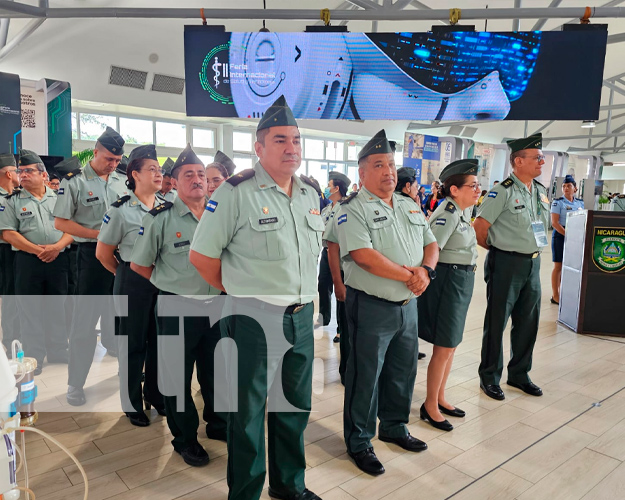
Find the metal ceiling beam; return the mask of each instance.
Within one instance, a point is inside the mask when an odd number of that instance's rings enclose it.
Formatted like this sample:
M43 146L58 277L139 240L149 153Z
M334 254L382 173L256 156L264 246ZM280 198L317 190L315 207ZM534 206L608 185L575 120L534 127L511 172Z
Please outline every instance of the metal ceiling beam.
M512 31L520 31L520 18L514 18L512 22ZM520 9L521 7L521 0L514 0L514 9Z
M536 134L547 128L549 126L554 123L555 120L551 120L549 121L538 129L533 132L532 135Z
M380 9L380 6L376 3L371 0L347 0L351 3L356 6L366 10L368 9L371 10L376 10Z
M603 86L604 86L624 96L625 96L625 90L621 88L615 84L607 80L603 80Z
M0 9L9 12L9 17L86 18L119 18L200 19L200 9L196 8L52 8L44 9L11 2L7 0L0 0ZM447 21L449 17L449 9L422 9L400 10L379 8L365 10L334 10L331 17L336 20L373 21L431 21L440 20ZM501 19L528 19L545 18L558 19L583 16L585 10L579 7L557 8L534 8L462 9L462 20ZM256 19L287 20L319 20L319 9L212 9L208 8L203 11L207 19ZM593 11L593 19L606 18L625 18L625 7L595 7ZM357 1L364 5L363 0L351 0L353 4ZM371 0L367 0L367 4L375 5Z
M607 44L611 44L624 42L625 40L625 33L619 33L617 34L609 35L607 39Z
M29 36L40 26L45 22L45 18L31 20L27 26L26 26L16 35L2 48L0 50L0 61L4 58L21 43Z
M397 10L401 10L406 8L407 6L411 4L412 0L396 0L394 4L393 3L393 8Z
M532 31L540 31L544 26L548 20L547 18L542 18L537 21L532 29ZM562 1L563 0L552 0L552 1L549 6L551 8L555 8L559 6Z
M6 45L8 37L8 32L10 24L10 19L3 18L1 19L0 20L0 49L4 47Z

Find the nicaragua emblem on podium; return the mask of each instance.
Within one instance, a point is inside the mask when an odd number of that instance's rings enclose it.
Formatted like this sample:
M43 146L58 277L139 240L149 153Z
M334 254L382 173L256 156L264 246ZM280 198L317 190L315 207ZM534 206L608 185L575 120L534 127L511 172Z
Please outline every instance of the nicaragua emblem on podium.
M597 227L594 232L593 249L593 262L600 270L610 273L614 273L622 270L625 266L625 229L619 228L603 228Z

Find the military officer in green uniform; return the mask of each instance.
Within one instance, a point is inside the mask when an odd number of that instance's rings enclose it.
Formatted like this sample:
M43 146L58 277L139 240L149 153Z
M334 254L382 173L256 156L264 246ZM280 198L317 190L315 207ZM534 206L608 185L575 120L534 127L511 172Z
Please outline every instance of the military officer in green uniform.
M159 351L159 370L162 374L164 401L168 424L174 438L172 443L176 452L180 453L186 463L193 466L200 466L209 463L209 456L197 440L198 416L191 392L192 375L195 366L205 405L203 415L206 425L206 433L210 439L226 440L226 418L213 410L214 390L213 360L215 348L221 337L219 322L211 326L210 318L202 313L209 302L222 292L208 285L189 262L189 251L199 221L205 209L206 179L204 165L188 145L177 159L171 171L178 193L173 202L166 202L157 206L144 216L141 228L130 258L132 270L149 280L158 289L161 296L170 297L181 296L188 307L198 311L197 316L184 317L184 336L181 340L184 344L184 387L177 387L175 392L167 384L176 378L171 375L180 367L172 366L170 357ZM179 318L159 314L157 305L157 322L158 336L177 336L183 334L179 330ZM183 403L178 400L174 393L184 396ZM185 411L176 411L182 404Z
M155 197L162 184L162 174L154 145L142 145L130 152L126 184L132 192L113 203L104 216L96 250L96 257L115 277L113 295L127 297L128 303L127 315L119 313L119 341L118 345L120 372L120 394L123 409L133 425L146 426L150 424L150 420L143 411L143 400L149 406L154 406L161 415L165 415L163 398L158 388L157 375L157 344L155 308L159 291L151 282L130 269L131 254L145 215L162 202ZM145 378L143 388L141 382L145 364Z
M174 162L169 156L165 161L162 166L163 177L163 181L162 186L157 195L161 200L166 201L173 202L176 196L176 190L172 189L173 188L171 171L174 164Z
M445 198L433 213L429 220L430 227L437 240L440 251L436 279L418 300L419 322L419 337L433 344L433 353L428 368L426 399L420 410L421 418L429 422L433 427L450 432L454 427L442 414L457 417L465 417L465 412L447 402L445 395L445 385L450 372L456 347L461 342L466 318L473 291L477 257L477 241L471 222L472 210L480 195L480 186L477 180L478 159L461 159L450 164L441 171L442 193Z
M20 330L20 321L15 296L14 259L15 253L12 249L10 244L0 238L0 292L2 296L1 316L2 332L2 341L7 350L10 350L12 341L21 339ZM17 173L17 166L14 155L10 153L0 154L0 211L4 209L7 196L11 195L19 185Z
M436 241L421 211L412 200L396 194L397 173L394 161L394 147L387 139L382 129L359 152L359 176L363 183L362 189L343 202L337 219L337 230L347 289L346 304L350 342L350 351L346 374L344 409L344 436L349 454L361 470L373 475L385 473L384 467L375 455L371 441L376 432L376 416L380 421L378 436L380 440L394 443L409 451L417 452L427 449L426 444L410 435L407 428L417 368L418 342L417 308L415 300L436 276L434 269L439 254Z
M611 211L621 211L625 212L625 194L620 194L622 195L618 195L613 198L610 205Z
M98 260L95 254L98 235L104 215L109 206L121 196L127 195L129 190L124 183L125 179L115 171L122 157L124 140L116 131L108 127L96 142L93 159L82 169L77 169L65 175L61 183L54 212L56 228L73 236L79 245L77 257L78 269L78 280L77 295L70 333L70 351L67 402L74 406L84 405L86 400L83 388L92 363L97 341L95 327L101 315L102 343L113 355L117 356L112 300L98 300L99 307L94 307L90 296L104 296L112 294L113 276Z
M236 168L236 166L230 158L222 152L218 150L215 156L214 161L206 166L207 182L207 197L210 198L216 189L228 178L232 176Z
M489 250L485 265L485 280L487 284L487 305L484 326L481 360L479 368L480 387L489 397L499 400L506 399L500 385L503 367L503 353L502 338L508 319L512 319L511 342L511 358L508 364L507 384L520 389L530 395L541 396L543 391L531 381L529 374L539 323L541 294L540 271L540 255L542 248L548 245L546 233L550 216L549 202L546 188L534 179L541 174L544 158L542 151L542 134L536 134L526 138L508 141L511 153L512 174L505 180L491 189L481 205L474 223L478 244Z
M45 183L46 177L44 164L38 155L31 151L21 150L19 156L18 176L22 189L7 197L5 204L0 212L0 228L3 238L16 250L15 263L15 289L20 316L25 356L37 359L36 375L41 373L45 355L49 363L67 363L67 331L64 313L64 302L68 289L69 264L66 250L72 241L71 236L55 229L53 211L57 196Z
M255 151L260 160L254 167L231 177L215 191L200 222L192 247L191 260L206 281L229 294L222 326L224 333L235 341L238 351L238 411L228 413L228 480L230 500L254 500L260 497L265 480L265 413L268 391L272 394L281 390L288 403L301 411L272 411L273 397L269 398L270 409L268 417L269 496L277 499L314 500L320 498L306 488L304 478L306 466L303 435L311 407L313 350L313 300L316 294L316 269L324 226L320 216L318 192L308 178L294 176L301 163L301 141L299 129L283 95L267 110L257 126ZM276 359L273 346L286 340L290 344L282 359ZM272 320L283 326L283 331L264 331L260 323ZM281 362L281 374L276 374L276 366Z

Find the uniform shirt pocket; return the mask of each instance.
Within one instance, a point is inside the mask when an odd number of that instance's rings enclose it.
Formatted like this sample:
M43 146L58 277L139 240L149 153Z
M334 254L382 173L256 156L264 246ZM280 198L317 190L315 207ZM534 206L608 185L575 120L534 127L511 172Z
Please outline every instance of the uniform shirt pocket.
M175 265L185 265L188 269L192 268L189 258L189 254L191 246L191 240L189 239L180 238L180 239L173 240L165 242L164 244L167 249L167 253L171 255L174 260L176 261Z
M310 243L310 249L313 255L317 256L321 250L322 236L325 229L325 226L321 216L308 213L306 214L307 228L307 232L309 237Z
M424 240L424 234L426 231L426 227L428 224L423 215L419 213L408 213L407 216L416 243L423 246Z
M21 210L17 215L19 222L19 233L25 234L37 229L37 218L35 212L34 212L27 208L26 210Z
M388 214L376 215L374 216L369 215L367 218L367 225L370 231L373 248L376 249L392 248L398 245L397 234L394 225L394 218Z
M508 206L508 210L512 215L511 219L516 226L521 227L527 224L530 218L528 207L523 203L516 203Z
M270 261L286 259L286 249L283 242L281 242L278 230L285 226L285 218L279 215L277 216L269 216L261 218L255 217L249 217L249 223L252 230L251 237L254 254L258 259Z

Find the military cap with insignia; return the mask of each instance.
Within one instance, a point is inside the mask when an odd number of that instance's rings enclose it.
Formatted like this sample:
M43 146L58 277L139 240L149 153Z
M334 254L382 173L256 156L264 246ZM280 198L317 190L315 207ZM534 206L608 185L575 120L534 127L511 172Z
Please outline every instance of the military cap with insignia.
M373 136L373 137L361 150L358 154L358 161L374 154L394 153L396 142L387 140L385 129L383 129Z
M563 184L573 184L576 188L576 182L573 176L569 174L567 174L564 179Z
M216 154L214 159L214 163L218 163L224 167L227 171L228 177L232 176L236 168L236 166L232 160L228 156L222 152L218 150Z
M397 170L397 180L399 188L403 188L407 182L414 182L416 179L416 169L409 167L402 167Z
M174 165L174 162L169 156L165 161L162 166L163 175L166 176L171 176L171 171Z
M479 163L477 159L461 159L451 163L444 168L440 175L440 181L444 183L449 177L456 175L477 175L479 168Z
M156 149L154 144L148 144L139 146L132 150L128 158L128 163L138 159L150 159L157 160L157 154Z
M123 147L125 143L125 141L118 132L111 128L107 126L105 131L97 140L98 143L104 147L109 151L115 155L122 155L124 151Z
M22 166L36 164L43 164L42 160L37 154L30 150L20 149L19 154L19 158L18 162L19 166Z
M538 133L525 138L516 139L512 140L508 140L507 143L510 148L512 153L527 149L542 149L542 133Z
M82 167L80 160L77 156L73 156L69 158L62 161L55 165L55 169L60 176L65 176L65 175Z
M190 144L187 144L187 146L178 157L176 161L171 169L171 175L174 176L174 172L179 168L185 165L189 164L193 164L204 165L202 161L197 157Z
M10 153L6 153L4 154L0 154L0 168L3 168L9 166L17 166L14 155Z
M292 112L288 105L284 96L282 95L266 110L257 127L257 131L277 126L293 126L297 127L298 125Z
M346 187L349 187L351 183L351 180L344 174L340 172L335 171L331 171L329 174L328 179L333 181L336 180L340 181L344 183Z

